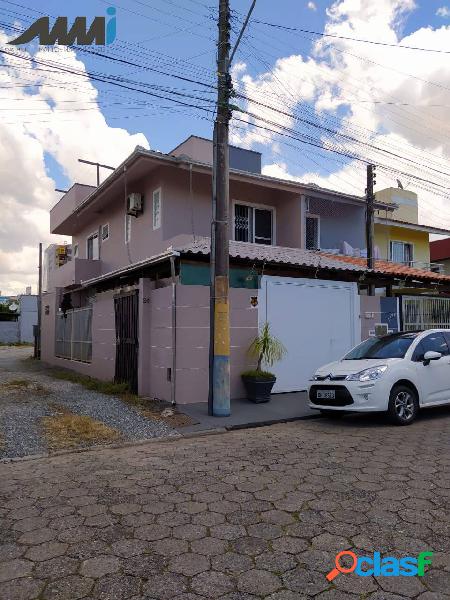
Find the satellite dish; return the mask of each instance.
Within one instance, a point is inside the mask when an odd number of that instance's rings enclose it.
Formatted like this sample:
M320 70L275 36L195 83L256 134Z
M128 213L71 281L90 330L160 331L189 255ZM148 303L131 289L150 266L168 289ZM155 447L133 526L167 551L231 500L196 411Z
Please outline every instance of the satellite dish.
M404 189L402 184L400 180L398 178L397 180L397 184L399 189Z

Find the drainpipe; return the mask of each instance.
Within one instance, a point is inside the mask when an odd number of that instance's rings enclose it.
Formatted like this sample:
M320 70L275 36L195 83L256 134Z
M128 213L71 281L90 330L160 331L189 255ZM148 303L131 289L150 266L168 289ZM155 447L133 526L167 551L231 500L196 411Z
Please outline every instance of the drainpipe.
M176 285L175 264L175 260L174 256L170 256L171 276L172 281L171 285L172 289L171 305L172 319L172 357L171 380L171 404L176 406L176 355L177 349L176 344L177 340L176 333Z

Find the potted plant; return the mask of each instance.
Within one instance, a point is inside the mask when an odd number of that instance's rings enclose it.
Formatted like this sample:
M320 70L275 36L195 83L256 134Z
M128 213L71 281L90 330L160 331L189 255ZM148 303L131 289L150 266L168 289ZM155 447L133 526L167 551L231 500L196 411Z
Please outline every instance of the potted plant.
M272 373L262 369L262 364L272 367L274 363L280 361L287 351L284 345L275 337L270 333L270 324L266 322L257 336L251 344L248 351L248 355L252 358L257 360L256 369L243 372L241 375L247 394L247 398L256 403L269 402L272 389L277 377Z

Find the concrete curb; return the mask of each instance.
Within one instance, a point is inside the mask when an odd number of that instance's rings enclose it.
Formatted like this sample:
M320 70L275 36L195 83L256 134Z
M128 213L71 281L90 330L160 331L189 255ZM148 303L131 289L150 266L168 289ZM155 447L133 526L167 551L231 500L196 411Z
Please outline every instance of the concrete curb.
M22 462L56 457L102 450L108 450L139 446L156 443L172 443L181 439L192 439L197 437L201 437L224 434L228 432L244 429L250 429L304 420L308 420L321 418L321 415L307 415L307 416L261 422L248 423L208 429L192 432L188 432L184 434L178 431L176 435L164 437L158 437L142 440L130 441L119 443L92 446L88 447L57 451L50 453L43 453L18 457L4 458L0 459L0 465L5 464Z

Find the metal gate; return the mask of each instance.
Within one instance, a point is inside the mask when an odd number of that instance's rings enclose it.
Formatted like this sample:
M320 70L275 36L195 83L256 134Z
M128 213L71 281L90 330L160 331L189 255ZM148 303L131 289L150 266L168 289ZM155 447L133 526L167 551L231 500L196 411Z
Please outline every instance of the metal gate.
M138 292L134 292L129 294L119 296L114 299L115 311L116 347L115 380L118 383L128 383L131 393L137 393L138 387Z
M450 298L438 297L412 296L402 296L402 318L403 330L407 331L431 329L436 328L450 328Z
M69 310L64 314L56 314L55 335L55 356L75 361L88 362L92 362L92 307L86 307L82 308Z

